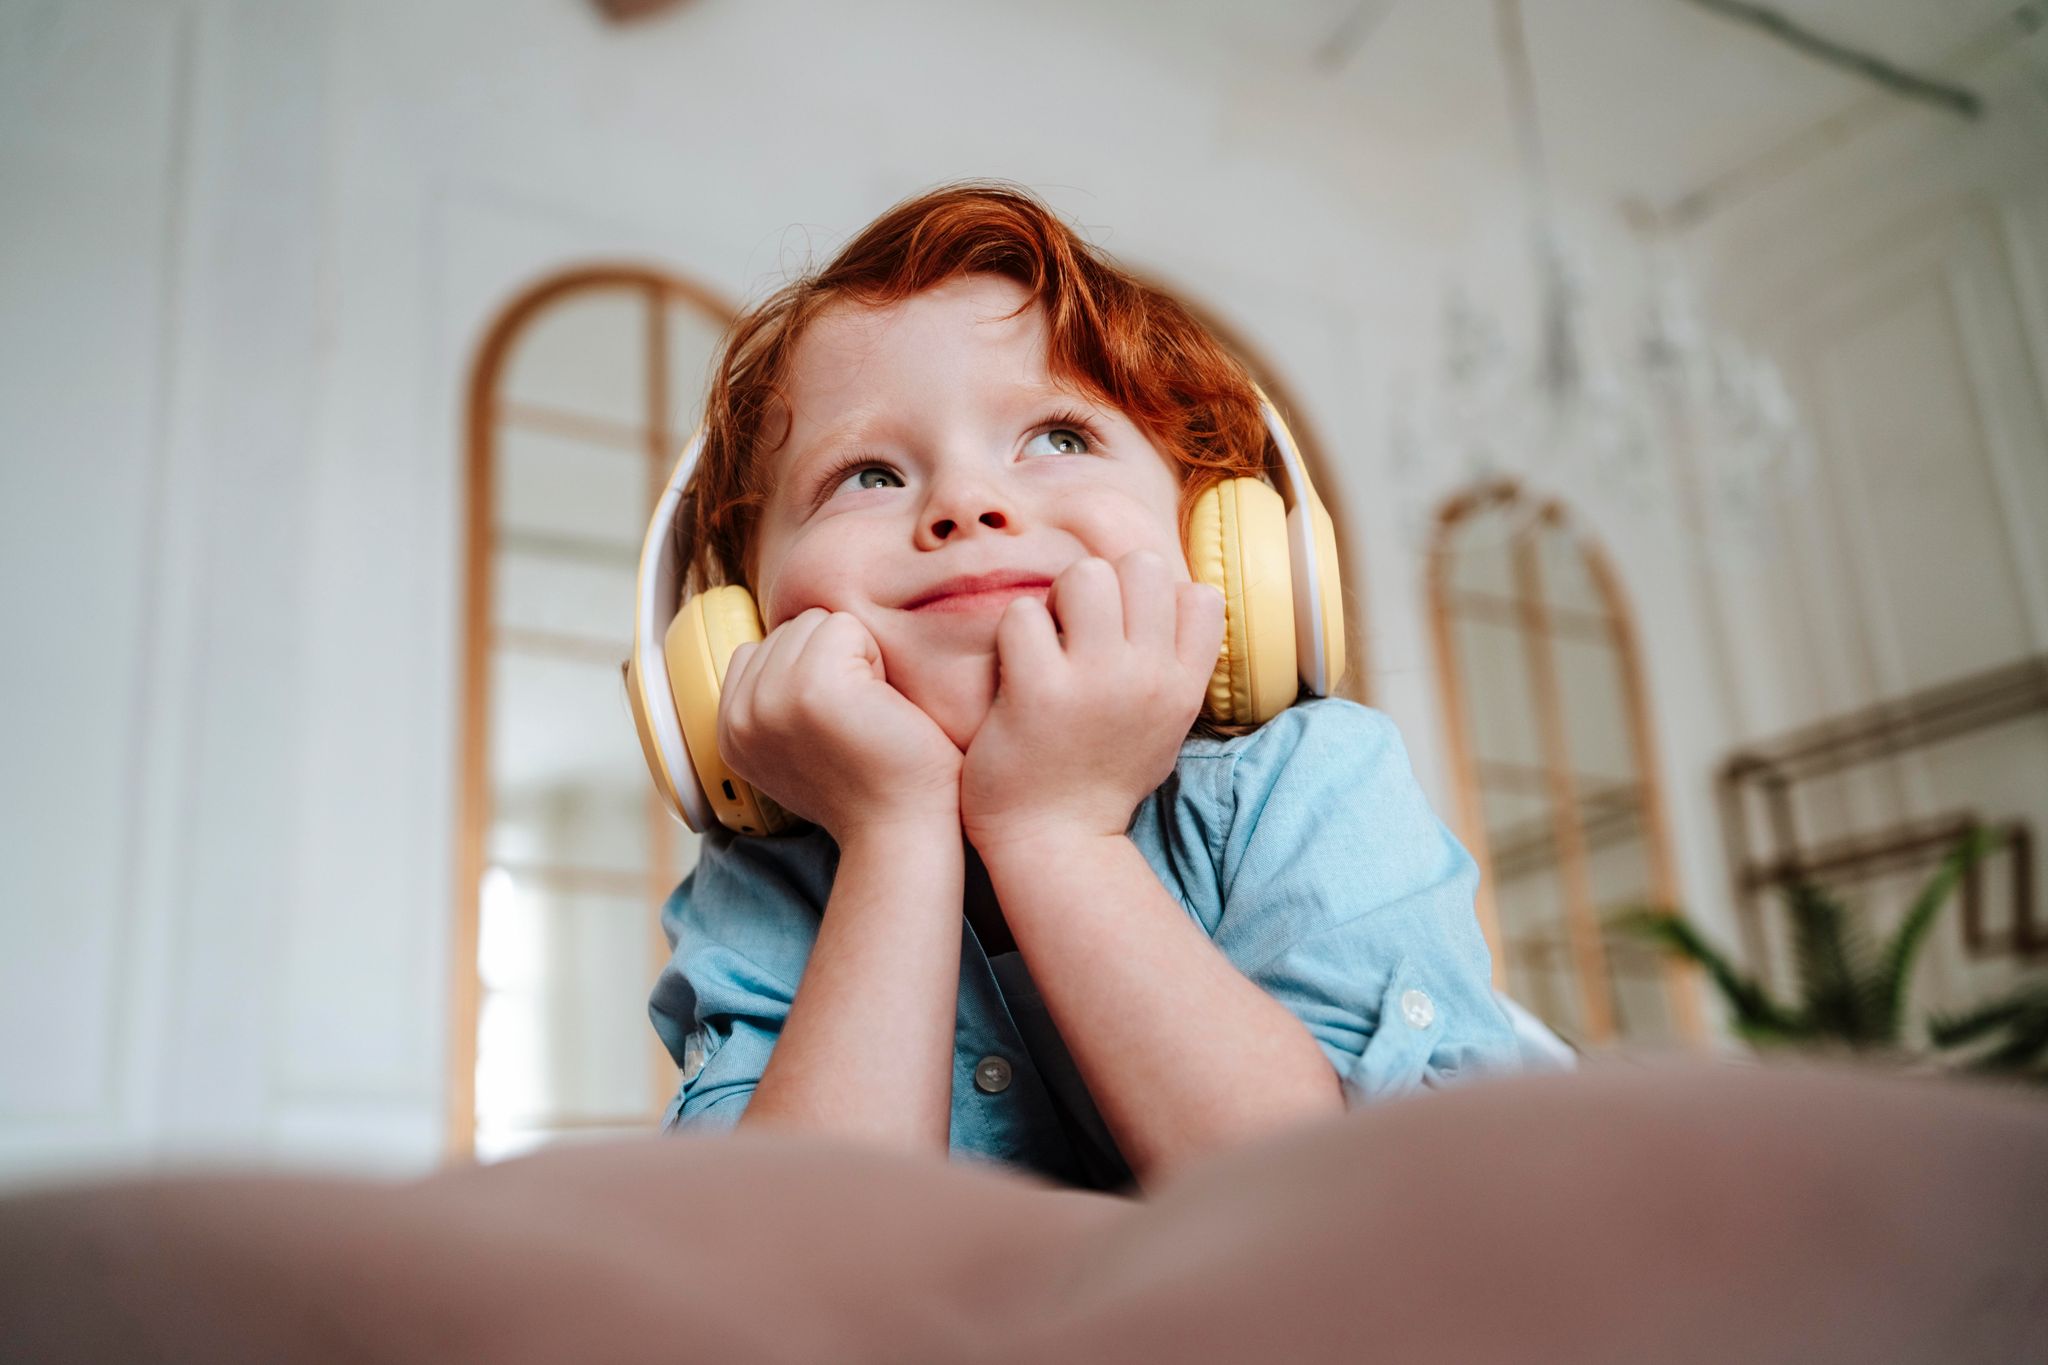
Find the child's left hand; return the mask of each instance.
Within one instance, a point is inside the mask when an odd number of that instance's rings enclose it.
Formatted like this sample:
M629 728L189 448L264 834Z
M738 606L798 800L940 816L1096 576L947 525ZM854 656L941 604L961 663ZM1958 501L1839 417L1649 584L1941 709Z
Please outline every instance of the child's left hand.
M1017 842L1094 835L1123 836L1136 805L1170 775L1187 732L1200 710L1220 649L1224 624L1223 596L1207 584L1176 580L1160 555L1136 550L1116 562L1087 557L1069 566L1054 583L1045 604L1026 596L1007 605L997 629L998 687L990 712L964 754L960 808L963 831L986 860Z

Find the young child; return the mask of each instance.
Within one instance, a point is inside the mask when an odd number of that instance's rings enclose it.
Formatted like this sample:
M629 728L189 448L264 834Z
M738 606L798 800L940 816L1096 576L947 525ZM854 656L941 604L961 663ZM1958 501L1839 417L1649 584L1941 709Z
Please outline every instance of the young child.
M1188 508L1217 479L1260 472L1269 456L1259 399L1241 366L1176 302L1119 271L1030 195L1005 185L949 186L897 206L819 271L784 288L737 322L711 385L689 520L691 582L748 585L768 634L734 653L720 698L719 747L734 771L807 823L766 838L713 829L662 918L674 952L649 1001L654 1024L684 1076L663 1128L787 1127L991 1160L1097 1190L1150 1184L1179 1163L1305 1119L1515 1061L1515 1036L1489 985L1489 956L1473 915L1475 865L1425 804L1393 724L1341 698L1302 700L1259 728L1213 724L1204 704L1224 630L1222 596L1190 575L1184 539Z

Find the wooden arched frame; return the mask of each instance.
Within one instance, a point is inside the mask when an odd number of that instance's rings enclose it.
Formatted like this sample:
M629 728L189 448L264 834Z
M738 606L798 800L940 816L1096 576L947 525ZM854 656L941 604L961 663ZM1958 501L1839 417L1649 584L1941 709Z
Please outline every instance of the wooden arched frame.
M475 1080L481 987L478 962L481 883L487 866L487 840L493 814L488 765L491 715L490 659L493 642L497 436L509 413L499 396L504 370L524 330L551 308L581 294L597 291L639 292L646 298L645 408L640 426L630 433L595 421L580 424L601 441L635 438L645 447L649 507L657 500L685 436L671 429L668 312L675 304L697 310L722 328L735 316L732 306L711 292L659 269L620 263L572 269L545 279L521 291L492 322L475 356L467 387L465 572L453 909L449 962L450 1002L444 1148L452 1159L469 1160L475 1145ZM679 879L670 857L670 818L650 786L646 799L651 841L646 893L657 906ZM665 1085L674 1068L651 1042L651 1079ZM549 419L558 431L579 426L572 414ZM656 921L652 931L660 953L667 953ZM620 623L627 621L631 603L620 602Z
M1428 556L1429 613L1438 657L1442 707L1456 779L1460 832L1482 869L1477 911L1493 955L1496 986L1514 993L1499 917L1480 773L1472 743L1473 725L1454 625L1459 610L1451 581L1460 524L1480 513L1521 509L1529 519L1512 546L1516 587L1512 603L1528 657L1529 677L1563 895L1566 932L1587 1043L1613 1042L1617 1030L1608 967L1589 871L1588 845L1568 752L1563 703L1552 645L1555 623L1544 593L1532 528L1568 534L1600 599L1624 694L1627 743L1641 787L1641 824L1652 900L1667 907L1678 904L1678 891L1636 635L1617 574L1603 551L1572 524L1558 501L1533 499L1510 480L1483 484L1450 500L1440 511ZM1678 1035L1695 1044L1703 1038L1696 973L1666 958L1660 972Z

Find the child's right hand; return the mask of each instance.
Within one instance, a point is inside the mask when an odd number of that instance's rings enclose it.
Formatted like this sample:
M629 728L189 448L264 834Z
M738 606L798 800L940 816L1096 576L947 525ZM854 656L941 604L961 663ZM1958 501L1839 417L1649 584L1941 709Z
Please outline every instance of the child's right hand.
M929 716L887 682L880 649L870 631L853 614L812 607L781 623L757 644L741 644L731 658L720 696L718 741L724 759L738 775L790 811L825 828L841 846L864 829L923 819L957 822L962 753Z

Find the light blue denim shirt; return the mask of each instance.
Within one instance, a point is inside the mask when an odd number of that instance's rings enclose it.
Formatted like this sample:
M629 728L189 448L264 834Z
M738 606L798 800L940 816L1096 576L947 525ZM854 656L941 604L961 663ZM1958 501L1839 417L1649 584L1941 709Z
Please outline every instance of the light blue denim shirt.
M1247 737L1185 741L1172 776L1137 807L1127 833L1163 883L1238 970L1297 1015L1330 1060L1349 1106L1517 1063L1516 1034L1490 986L1490 958L1472 909L1478 873L1471 858L1426 804L1396 727L1381 713L1339 698L1301 702ZM704 838L698 864L665 905L661 922L674 951L650 998L651 1019L684 1076L662 1129L731 1127L746 1107L789 1010L829 896L838 849L820 828L806 825L780 837L738 837L719 829ZM950 1145L956 1159L986 1159L1087 1188L1124 1189L1133 1180L1017 951L988 955L965 916L954 1051Z

